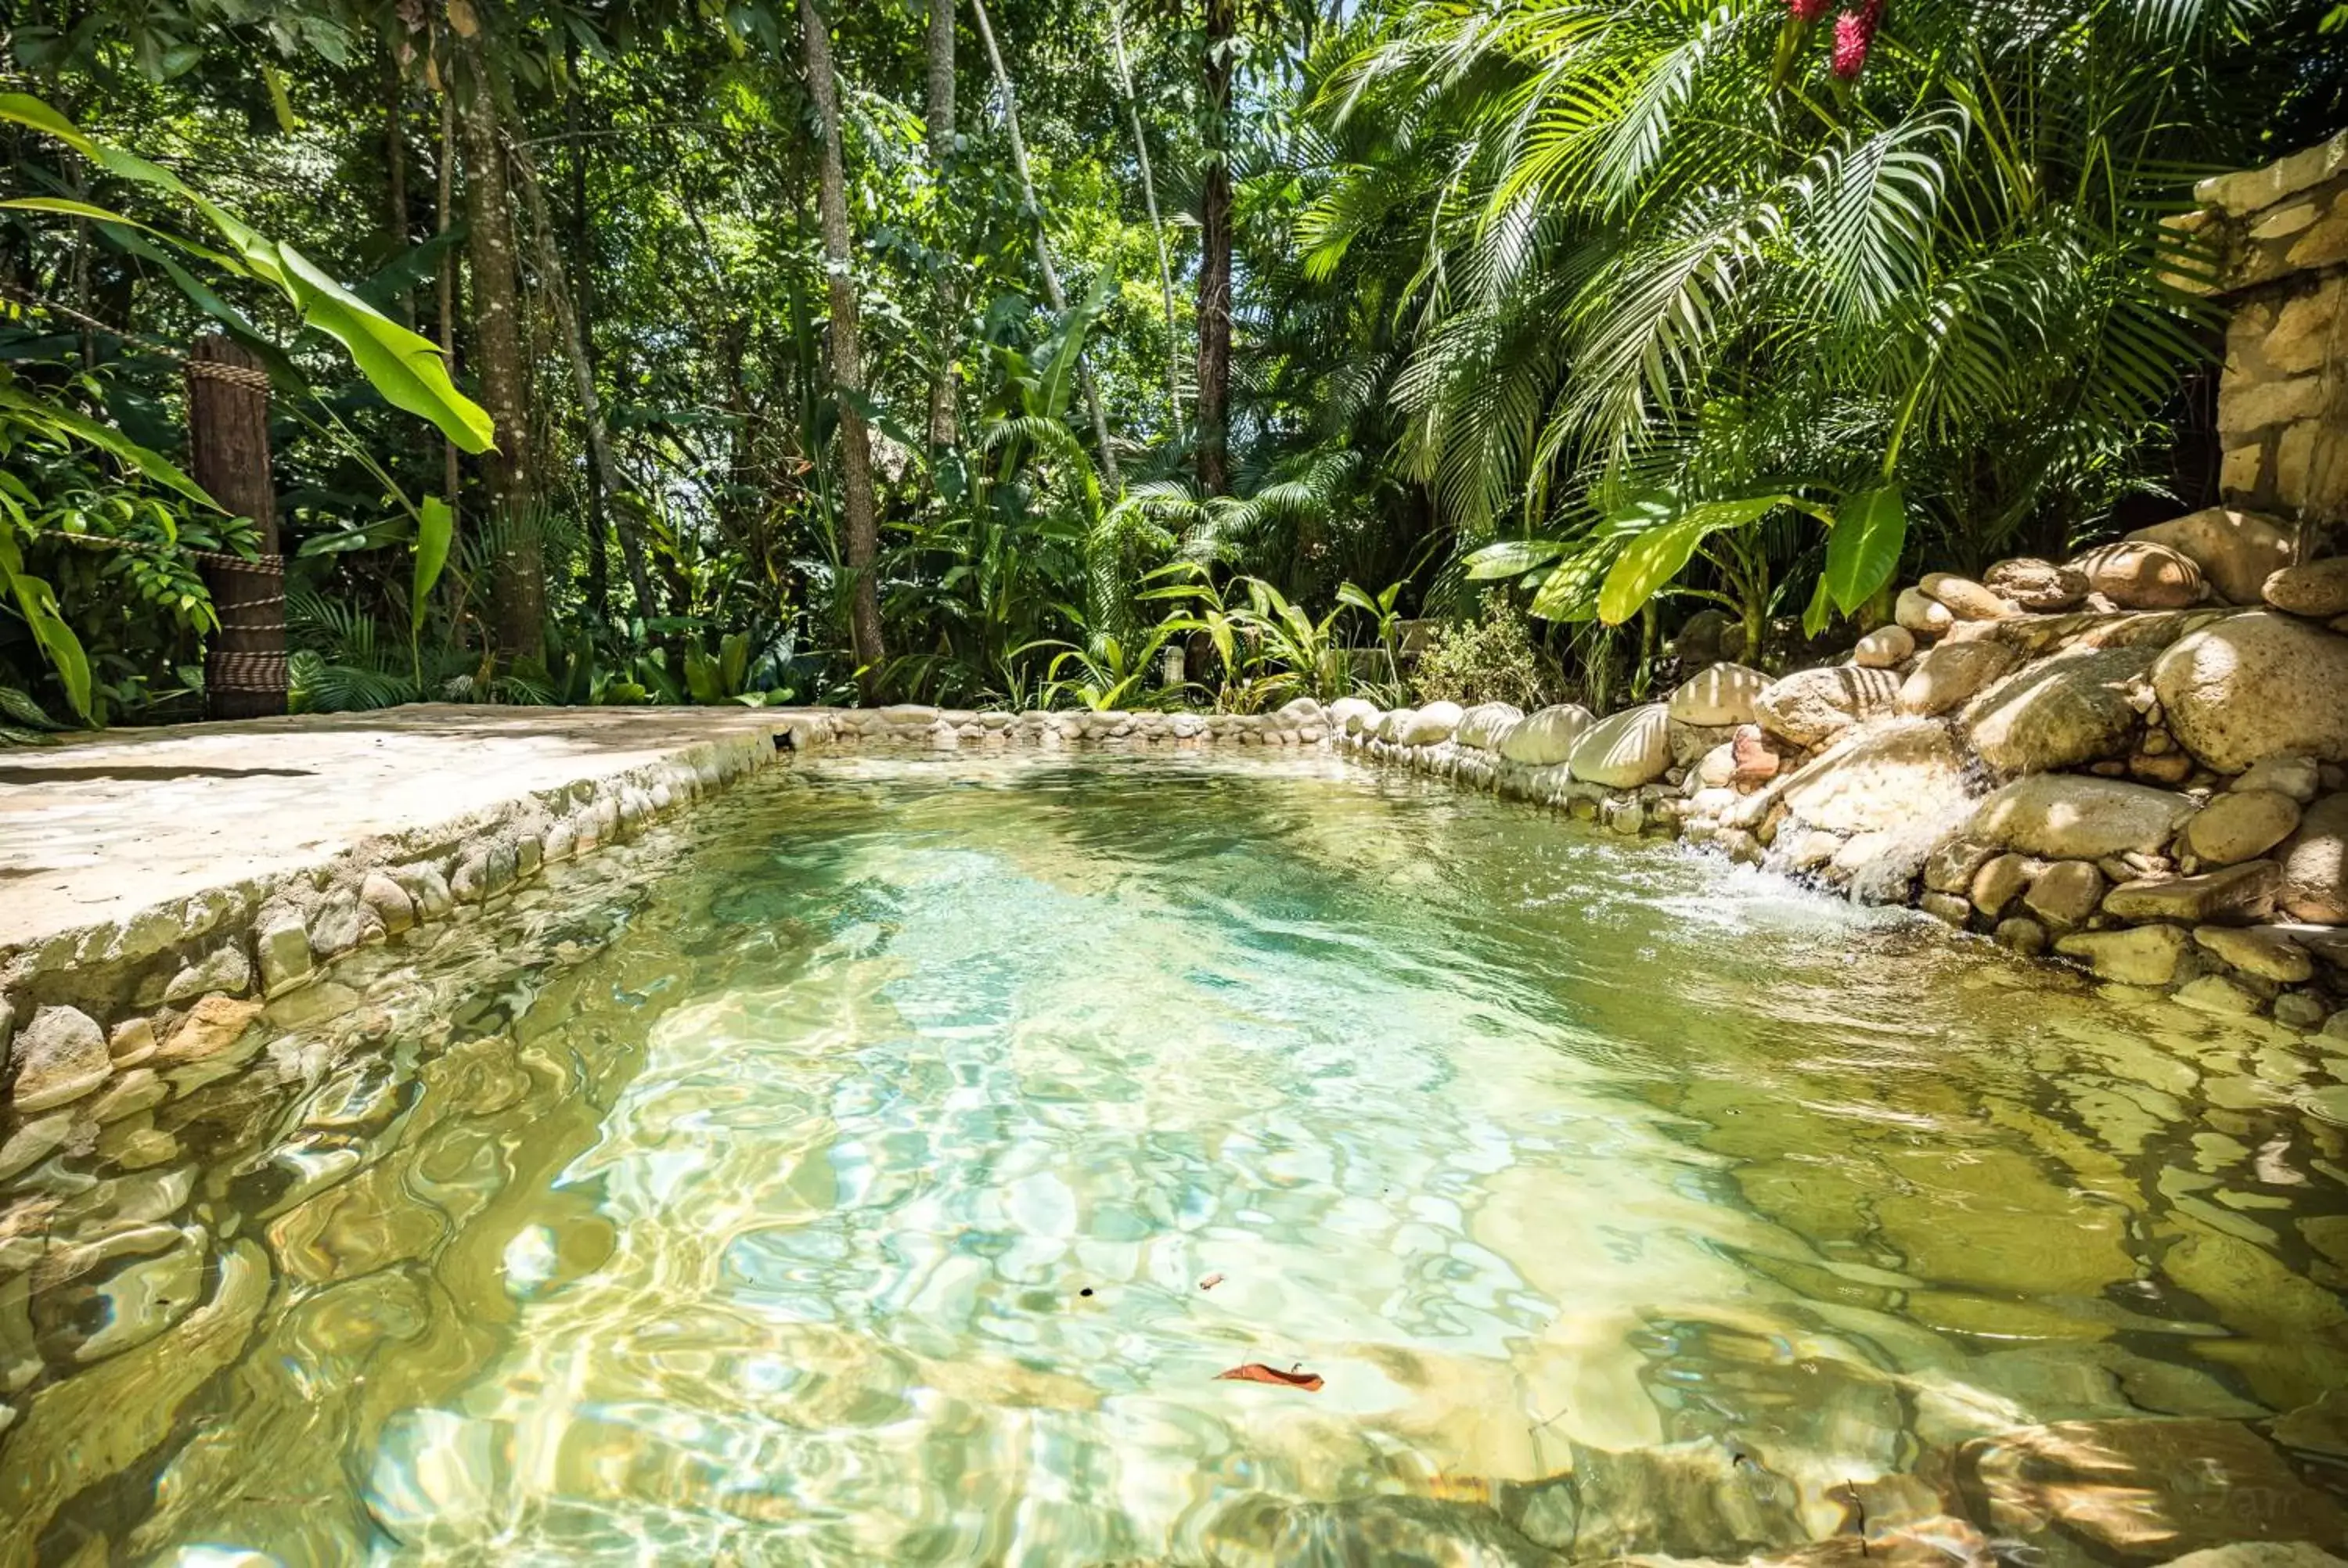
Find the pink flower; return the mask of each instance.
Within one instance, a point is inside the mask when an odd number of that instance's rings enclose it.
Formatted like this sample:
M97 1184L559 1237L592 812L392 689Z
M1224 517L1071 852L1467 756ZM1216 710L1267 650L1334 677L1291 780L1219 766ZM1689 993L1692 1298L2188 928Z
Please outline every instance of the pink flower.
M1789 13L1795 21L1806 25L1813 23L1819 19L1828 9L1831 0L1787 0Z
M1854 80L1861 74L1883 7L1883 0L1867 0L1859 10L1843 12L1837 17L1831 56L1831 68L1836 76L1847 81Z

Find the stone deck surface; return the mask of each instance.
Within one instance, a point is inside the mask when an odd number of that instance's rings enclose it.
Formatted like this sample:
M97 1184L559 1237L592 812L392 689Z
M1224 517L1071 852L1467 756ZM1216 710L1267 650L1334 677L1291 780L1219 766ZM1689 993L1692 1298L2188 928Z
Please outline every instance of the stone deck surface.
M700 742L783 727L783 710L703 708L541 710L430 704L379 712L114 731L63 738L57 746L0 750L0 949L16 947L246 877L289 873L325 860L374 835L433 827L531 793L598 779L662 760Z

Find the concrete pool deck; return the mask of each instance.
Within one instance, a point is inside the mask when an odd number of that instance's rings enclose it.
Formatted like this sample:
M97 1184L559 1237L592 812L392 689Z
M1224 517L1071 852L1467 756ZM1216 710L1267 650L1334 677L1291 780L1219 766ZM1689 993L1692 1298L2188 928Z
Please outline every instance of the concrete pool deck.
M116 921L219 886L281 877L343 856L371 838L410 835L489 811L520 797L608 779L675 759L694 747L805 726L815 716L808 710L729 708L551 709L427 704L376 712L102 732L61 737L58 745L0 751L0 953L41 944L63 933Z

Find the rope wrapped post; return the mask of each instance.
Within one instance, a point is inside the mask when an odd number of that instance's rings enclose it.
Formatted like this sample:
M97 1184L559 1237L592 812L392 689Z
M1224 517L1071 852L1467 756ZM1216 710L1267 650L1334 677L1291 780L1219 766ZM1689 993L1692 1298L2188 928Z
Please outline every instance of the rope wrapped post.
M253 519L263 552L257 561L208 552L199 559L220 623L205 661L207 716L225 720L283 714L287 710L284 564L279 538L268 430L269 381L256 355L227 337L212 334L196 339L186 367L193 477L232 514Z

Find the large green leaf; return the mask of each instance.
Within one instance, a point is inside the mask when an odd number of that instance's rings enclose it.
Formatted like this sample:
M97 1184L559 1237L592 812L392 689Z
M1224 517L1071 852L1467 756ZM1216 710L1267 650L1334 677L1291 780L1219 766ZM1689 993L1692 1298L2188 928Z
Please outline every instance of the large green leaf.
M55 404L23 393L0 371L0 409L15 410L36 426L44 426L59 435L71 436L107 452L149 477L211 511L224 509L179 467L157 453L135 442L116 430Z
M1715 532L1749 525L1793 498L1781 493L1700 503L1672 510L1664 498L1649 498L1634 504L1636 510L1652 513L1663 508L1668 519L1646 528L1632 538L1616 559L1600 590L1597 609L1601 621L1617 625L1635 615L1657 592L1680 575L1704 538Z
M494 425L488 414L455 388L437 346L385 316L315 267L294 247L270 240L156 164L89 136L40 100L20 94L0 94L0 119L23 124L56 137L119 178L164 191L193 206L229 243L229 256L197 251L206 259L279 289L304 322L341 342L363 374L390 404L427 419L462 450L479 453L494 445Z
M1077 384L1083 345L1092 325L1107 307L1115 283L1115 267L1106 264L1098 271L1086 298L1066 314L1059 329L1058 340L1039 387L1039 412L1049 418L1061 418L1069 405Z
M1893 578L1904 546L1907 523L1902 487L1892 482L1850 494L1838 509L1829 535L1822 579L1835 606L1847 614L1852 612Z
M427 616L429 595L446 564L453 540L454 515L447 501L438 497L426 497L420 501L411 593L411 632L419 631Z
M1464 558L1462 564L1468 580L1487 580L1517 576L1556 559L1570 548L1564 540L1522 538L1499 540L1478 548Z
M57 674L72 707L85 721L92 717L92 681L87 655L63 615L50 583L24 572L22 557L14 529L0 526L0 587L5 587Z

